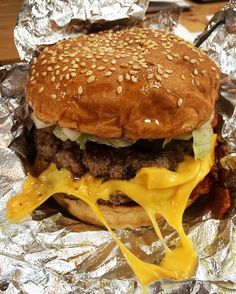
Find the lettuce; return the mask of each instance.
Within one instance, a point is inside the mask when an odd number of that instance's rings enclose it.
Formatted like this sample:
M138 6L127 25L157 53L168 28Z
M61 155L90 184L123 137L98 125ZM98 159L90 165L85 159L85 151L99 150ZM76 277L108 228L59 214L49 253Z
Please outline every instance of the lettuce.
M210 151L211 141L213 134L212 125L211 127L211 122L210 120L207 122L199 128L192 131L193 139L193 146L194 156L196 160L199 159L203 159Z
M114 147L114 148L127 147L135 143L136 141L125 138L115 139L105 139L99 138L95 136L86 134L81 134L77 140L76 139L76 143L80 145L81 150L85 149L85 144L86 146L87 141L91 141L95 142L99 144L102 144Z
M87 142L91 141L95 142L99 144L103 144L111 146L115 148L126 147L131 145L135 143L137 141L125 138L117 139L104 139L96 137L97 136L82 133L72 130L65 128L56 127L53 131L53 134L61 140L64 141L68 140L75 141L80 147L80 149L84 150Z
M194 156L196 160L201 159L202 159L209 153L211 144L211 140L213 133L212 127L211 124L211 120L209 120L203 125L201 127L194 130L190 134L186 134L171 138L166 138L163 143L163 148L172 140L189 140L193 137L193 146Z
M53 131L54 135L63 141L70 140L76 142L80 147L80 149L84 150L87 142L92 141L97 143L111 146L115 148L127 147L135 143L136 141L125 138L117 139L104 139L96 137L97 136L82 133L72 130L64 128L56 127ZM209 153L211 144L211 140L213 132L210 120L199 128L194 130L191 134L188 134L172 138L166 138L163 144L163 148L167 144L173 139L178 140L189 140L193 137L193 147L194 155L195 159L202 159Z
M64 142L64 141L68 140L68 138L63 131L63 129L59 127L56 127L55 129L54 127L53 134L62 141Z

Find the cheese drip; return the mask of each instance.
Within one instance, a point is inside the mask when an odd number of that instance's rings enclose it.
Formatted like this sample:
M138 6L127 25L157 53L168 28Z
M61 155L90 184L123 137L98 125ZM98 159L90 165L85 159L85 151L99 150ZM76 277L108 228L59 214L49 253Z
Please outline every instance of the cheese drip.
M13 222L17 222L27 215L48 199L52 195L58 193L63 193L77 197L86 202L91 208L99 220L108 230L120 248L126 259L145 291L147 285L152 282L160 278L164 278L183 279L191 277L195 269L197 260L196 255L191 242L185 234L182 224L182 217L190 195L192 191L201 180L205 177L212 167L214 160L214 148L217 136L213 136L210 153L202 160L195 161L191 156L186 156L184 161L178 164L177 170L175 172L162 168L153 167L147 168L143 168L137 173L136 177L128 181L122 180L110 180L105 182L101 179L95 178L90 175L85 175L79 180L73 179L73 175L68 171L64 169L58 170L54 164L50 164L48 168L38 177L29 176L25 181L22 192L9 200L7 209L8 219ZM157 213L163 216L167 223L177 231L180 239L175 248L171 250L165 246L165 255L159 265L152 264L142 261L136 256L122 243L114 232L113 232L104 218L97 204L98 199L108 200L110 195L117 191L122 192L143 207L150 218L158 237L162 240L160 231L155 219L155 214Z

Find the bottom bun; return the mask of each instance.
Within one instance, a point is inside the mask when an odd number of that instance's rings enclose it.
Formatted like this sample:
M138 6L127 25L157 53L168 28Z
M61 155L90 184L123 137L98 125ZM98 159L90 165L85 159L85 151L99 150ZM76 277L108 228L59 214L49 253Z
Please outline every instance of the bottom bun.
M98 205L99 208L105 219L111 228L115 229L134 228L152 226L150 219L143 208L138 205L127 206L123 205L116 206L108 205ZM64 194L57 194L53 196L57 203L67 211L77 218L84 222L97 226L104 226L98 219L90 207L83 201L79 199L75 199L69 198ZM156 220L159 221L163 218L159 215L156 215Z
M122 205L115 206L111 205L102 205L98 204L98 206L105 219L110 227L114 229L136 228L143 227L152 226L150 219L143 208L141 206L137 205L128 206ZM99 220L94 213L90 207L82 200L70 197L64 194L55 194L53 197L59 205L75 217L86 223L97 226L104 227L104 226ZM156 219L158 223L164 218L160 215L156 213ZM195 201L198 196L195 196L194 199L189 199L188 206Z

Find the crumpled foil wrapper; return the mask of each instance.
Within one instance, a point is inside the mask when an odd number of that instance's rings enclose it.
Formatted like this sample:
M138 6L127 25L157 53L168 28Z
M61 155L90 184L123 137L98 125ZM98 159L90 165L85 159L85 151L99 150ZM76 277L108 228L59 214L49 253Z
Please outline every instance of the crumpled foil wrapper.
M52 0L48 1L40 0L35 1L29 0L25 0L23 4L14 34L15 42L18 51L21 58L29 61L32 58L37 47L43 44L53 44L59 40L68 38L79 33L85 34L94 30L94 26L97 28L104 25L106 26L110 23L114 27L118 19L119 20L118 25L130 25L138 21L143 19L148 5L149 0L125 0L121 1L107 0L95 0L85 1L69 0L65 1L61 0Z
M30 130L31 123L27 115L29 110L24 102L24 87L30 66L24 62L17 64L0 67L0 187L0 293L61 293L141 293L141 288L133 273L108 232L62 215L50 202L45 204L23 220L17 224L9 224L6 218L6 205L9 198L20 191L25 176L23 161L27 147L23 135ZM67 38L76 33L86 33L93 29L93 24L104 26L107 21L115 26L118 18L125 19L123 24L139 23L143 16L148 2L127 0L118 5L116 0L88 1L85 6L85 1L26 1L23 5L15 32L16 43L22 59L30 60L34 55L34 51L38 45L53 43L62 38ZM212 219L209 212L201 208L202 213L191 210L186 212L184 225L189 237L193 242L198 255L198 265L194 277L185 281L161 280L148 286L148 293L232 293L236 288L236 221L234 217L221 221ZM215 36L204 49L221 65L222 72L226 74L223 81L219 109L225 121L221 137L226 140L231 139L236 129L235 118L235 84L233 78L236 73L236 68L231 69L236 60L227 57L234 53L231 44L235 44L236 36L233 27L235 23L235 9L232 2L229 9L219 13L227 17L227 28L223 25L216 27L224 45L224 50L220 56L215 48L220 48L219 37ZM119 237L139 257L147 262L158 263L164 254L162 245L151 228L143 228L135 230L116 231ZM178 13L166 11L145 19L142 25L172 30L178 19ZM160 227L168 246L173 247L178 238L177 234L163 221ZM230 153L231 158L236 144L232 139ZM218 19L213 17L212 23L217 23ZM212 38L215 33L211 33L207 38ZM229 37L232 43L226 43ZM202 46L206 46L207 39Z
M195 45L199 46L203 50L220 66L222 74L221 91L221 98L217 105L217 109L224 119L224 123L221 135L225 142L226 142L229 155L221 160L221 164L227 169L236 169L236 1L232 0L226 5L222 11L220 11L213 16L204 32L195 40Z

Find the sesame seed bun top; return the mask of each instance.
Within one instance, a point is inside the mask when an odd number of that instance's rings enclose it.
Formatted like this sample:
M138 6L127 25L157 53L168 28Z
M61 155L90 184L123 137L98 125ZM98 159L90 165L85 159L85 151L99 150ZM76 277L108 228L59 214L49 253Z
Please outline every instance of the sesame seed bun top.
M148 138L160 138L171 137L187 133L200 126L209 119L213 111L219 85L219 69L209 57L191 44L168 32L139 28L132 28L119 31L108 31L64 40L44 49L36 61L32 65L26 90L26 97L37 118L45 122L54 123L62 127L71 128L81 132L95 135L102 138L116 138L125 137L133 139Z

